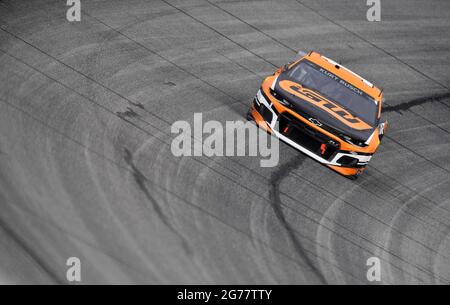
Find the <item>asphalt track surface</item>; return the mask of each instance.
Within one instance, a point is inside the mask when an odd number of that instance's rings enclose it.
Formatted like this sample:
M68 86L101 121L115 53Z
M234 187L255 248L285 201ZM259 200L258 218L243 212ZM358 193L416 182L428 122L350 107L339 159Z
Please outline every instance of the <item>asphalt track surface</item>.
M450 119L450 0L408 0L382 1L382 23L367 22L365 1L289 0L272 1L216 0L82 1L82 22L67 23L65 1L23 1L1 0L0 11L0 283L66 283L66 258L75 256L81 258L83 283L220 284L366 284L367 259L374 256L381 258L382 284L450 284ZM202 112L205 120L245 120L245 113L263 78L294 57L296 50L316 50L343 63L383 88L387 99L386 115L391 129L364 176L356 181L347 180L282 143L279 167L261 169L258 158L242 157L174 157L170 151L170 125L177 120L192 120L194 112Z

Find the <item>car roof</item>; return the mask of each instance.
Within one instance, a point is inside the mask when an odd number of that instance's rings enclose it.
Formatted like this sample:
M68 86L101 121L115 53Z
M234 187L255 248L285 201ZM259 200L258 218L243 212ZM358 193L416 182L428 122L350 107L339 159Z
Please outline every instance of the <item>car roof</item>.
M316 52L311 52L304 57L310 61L320 66L333 73L337 76L348 82L366 93L377 101L382 101L382 90L381 90L365 79L347 68L336 62Z

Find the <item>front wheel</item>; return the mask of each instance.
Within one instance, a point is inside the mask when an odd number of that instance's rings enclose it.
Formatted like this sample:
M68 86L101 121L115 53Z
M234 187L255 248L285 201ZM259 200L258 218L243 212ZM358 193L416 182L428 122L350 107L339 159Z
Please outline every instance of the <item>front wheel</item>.
M254 119L252 115L252 109L251 107L247 113L246 118L248 121L253 121Z
M363 173L365 171L365 167L360 169L359 169L356 174L351 176L347 176L348 179L353 180L353 181L358 179Z

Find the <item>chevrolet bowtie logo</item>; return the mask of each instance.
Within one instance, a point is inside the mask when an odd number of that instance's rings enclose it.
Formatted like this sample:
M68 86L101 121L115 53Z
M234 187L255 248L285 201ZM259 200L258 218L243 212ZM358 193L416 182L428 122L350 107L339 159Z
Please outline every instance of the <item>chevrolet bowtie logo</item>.
M316 119L312 118L310 118L309 121L315 125L320 127L320 126L324 125Z

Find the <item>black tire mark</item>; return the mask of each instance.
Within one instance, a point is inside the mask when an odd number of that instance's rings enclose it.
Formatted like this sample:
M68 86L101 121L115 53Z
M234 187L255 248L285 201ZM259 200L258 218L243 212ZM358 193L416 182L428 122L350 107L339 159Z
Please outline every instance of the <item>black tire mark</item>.
M394 253L390 250L385 248L384 245L372 240L369 238L343 225L331 218L323 215L319 210L312 208L304 203L299 203L318 215L330 221L336 226L368 243L370 245L394 257L404 263L409 265L422 272L431 276L435 276L432 272L420 266L406 260L399 254ZM369 253L375 253L359 243L356 243L347 237L349 235L339 233L326 226L323 227L345 241ZM421 278L394 264L390 260L381 259L393 267L421 282L425 282ZM290 174L294 177L299 178L299 179L317 187L319 186L309 181L305 178L296 174ZM330 192L331 197L341 201L347 205L352 205L349 202ZM400 232L399 235L403 235L414 242L420 244L420 242ZM299 201L289 195L283 194L294 202L299 202ZM430 251L430 252L442 256L447 259L444 255L436 251ZM446 283L450 283L450 280L443 278L442 281ZM370 216L370 214L366 214L370 217L378 221L378 219ZM317 222L319 226L321 224Z
M426 74L420 71L413 66L409 64L382 48L362 37L358 34L350 30L344 26L334 21L300 1L299 0L295 0L296 2L317 14L318 15L332 23L340 27L349 33L378 49L382 51L389 56L393 57L396 60L407 66L416 72L420 74L426 78L436 83L446 89L449 90L447 86L432 78ZM412 103L417 101L412 101L404 104L405 109L425 120L432 125L450 135L450 132L433 122L427 118L409 109L415 104ZM396 143L402 146L417 156L422 158L436 166L445 171L450 172L438 164L421 155L401 144L396 141L387 135L386 137L392 140ZM240 19L223 9L222 10L238 20ZM265 33L256 27L252 26L257 31L264 34ZM450 108L450 106L446 104L439 101L442 105ZM426 103L430 98L425 98ZM418 100L423 103L422 99ZM213 5L218 8L220 7ZM207 2L211 4L208 0ZM444 93L444 98L446 95ZM265 35L269 37L271 36Z
M161 191L169 193L188 205L230 228L237 232L242 234L252 240L256 240L268 248L289 260L299 264L300 266L304 266L301 262L274 248L270 247L270 245L264 241L249 235L245 232L231 225L215 215L212 214L191 202L190 202L176 194L150 180L148 182L161 190ZM26 111L17 107L17 106L0 99L0 101L6 104L36 121L40 124L78 146L91 152L100 158L105 160L121 169L131 173L133 173L131 168L123 166L116 161L86 146L82 143L66 135L57 129L49 125L45 122ZM240 186L255 195L270 203L270 202L267 198L263 197L258 193L242 185L238 184ZM370 250L363 247L342 236L339 237L370 253ZM258 176L267 180L267 178L249 169L252 172ZM306 215L299 213L299 214L313 221L315 221ZM341 271L346 273L353 277L353 275L337 267ZM424 282L419 278L415 278L419 281ZM304 203L300 202L301 204L306 206ZM350 233L356 234L354 231ZM393 265L394 267L398 268L397 266ZM232 182L236 183L233 179ZM373 242L366 240L370 243ZM285 195L289 197L289 195L283 194ZM298 212L294 211L292 212L296 213ZM328 263L331 264L331 263L324 260Z
M122 112L118 112L116 113L119 117L123 119L124 118L134 118L139 117L139 114L134 111L134 110L129 107L128 106L126 110Z
M57 79L42 71L29 64L23 60L8 52L0 48L0 53L3 53L21 63L36 72L40 74L67 89L73 92L87 101L91 103L94 107L98 107L106 112L111 114L126 122L138 130L155 139L160 142L164 145L171 145L168 143L141 127L124 117L119 116L119 115L108 108L98 103L94 100L85 94L81 93ZM111 89L107 87L102 84L97 82L93 79L61 61L51 55L31 44L22 39L14 34L11 34L0 27L0 29L8 33L17 39L22 41L31 47L46 55L56 61L77 73L96 83L104 89L109 91L126 100L131 104L143 109L148 113L154 115L154 114L147 110L145 108L142 104L133 102L124 97L123 97ZM212 168L205 163L199 160L196 161L200 163L211 169L213 171L225 177L225 175L217 170ZM164 132L143 119L137 118L152 127L162 132ZM237 173L227 168L223 168L227 171L237 175ZM166 124L171 125L171 123L162 119L161 120L168 123Z
M450 108L450 105L442 102L442 100L450 97L450 92L442 94L437 94L427 97L417 99L404 103L400 105L384 107L383 112L387 112L398 111L400 114L402 110L406 111L407 110L429 122L429 123L447 133L449 133L449 131L441 127L425 117L409 109L415 106L435 101L449 108ZM251 24L240 18L216 4L208 0L204 0L212 6L220 10L243 23L249 26L258 32L273 40L275 42L283 46L287 49L296 52L294 49L284 44L272 36L259 29L259 28ZM353 31L349 33L354 34ZM345 27L344 30L348 31ZM433 203L437 205L434 201ZM340 26L339 24L336 25Z
M0 226L5 232L19 247L23 249L24 253L25 253L37 264L38 268L42 270L46 274L58 285L64 285L66 282L61 279L58 274L54 272L50 266L48 266L47 262L39 257L39 254L32 250L32 248L28 246L26 242L25 242L12 230L2 221L0 221Z
M372 46L373 48L377 49L401 63L422 76L427 79L445 89L450 90L449 86L435 79L412 65L401 59L397 56L372 42L367 39L359 34L351 30L347 27L332 19L321 13L316 9L315 9L309 5L305 4L302 0L294 0L300 5L315 13L317 15L337 26L356 37L368 44Z
M177 87L176 83L175 83L171 81L167 81L163 83L165 84L164 85L175 87L176 85Z
M440 94L436 94L428 97L418 98L411 101L405 102L398 105L390 106L390 105L383 107L383 112L398 112L402 115L402 111L406 111L415 106L417 106L429 103L435 102L439 102L444 105L448 107L450 107L450 106L440 101L450 98L450 92L445 92L447 93Z
M426 206L421 206L431 211L436 208L441 209L443 213L450 213L450 210L441 207L437 204L418 193L417 193L412 190L408 190L412 193L408 194L400 190L399 187L400 183L393 185L380 178L375 176L370 170L364 174L365 179L355 182L360 188L368 192L383 202L390 203L391 206L397 208L398 206L393 202L396 201L403 205L405 209L408 205L409 201L415 197L422 198L429 202L433 207ZM439 219L429 216L433 222L428 222L416 215L414 210L411 211L405 210L404 213L415 219L423 224L437 229L439 225L448 226L450 219L441 214L440 216L444 217L447 222L440 221ZM379 194L383 194L387 196L386 198ZM407 187L402 186L407 190ZM387 178L387 175L383 176Z
M152 205L154 210L157 214L160 219L164 224L170 230L179 238L182 243L183 248L188 255L192 255L192 252L188 243L184 237L172 226L167 217L162 210L158 202L151 194L149 190L146 185L148 180L145 176L136 166L133 159L133 155L129 149L125 148L124 151L124 159L127 164L131 168L133 177L138 186Z
M387 228L391 227L389 223L378 217L372 215L361 207L356 204L351 202L336 195L325 187L321 186L314 182L310 181L302 176L292 172L292 176L296 177L301 180L313 186L317 189L321 191L321 193L328 196L339 200L351 207L356 211L366 216L383 225ZM420 245L431 252L431 253L435 253L439 254L444 258L450 261L450 257L439 253L435 250L431 248L424 243L417 240L413 237L408 235L400 230L392 228L397 234L404 236L404 238L416 243ZM317 210L317 212L320 216L320 211ZM309 209L316 211L315 209L311 208ZM336 225L340 225L337 222Z
M53 269L46 261L46 260L41 258L39 253L33 250L33 248L29 246L27 242L21 238L21 236L16 233L4 220L0 218L0 228L4 231L6 235L10 237L13 241L15 243L36 263L39 269L40 269L52 279L56 284L63 285L67 283L56 271L55 273ZM6 202L3 197L0 193L0 198L1 198L0 202Z
M434 122L428 118L410 109L415 106L433 102L438 102L443 105L450 107L450 106L441 101L445 99L450 98L450 91L442 94L436 94L428 97L420 98L394 106L390 106L384 107L383 112L391 112L396 111L402 114L401 111L409 111L414 114L423 119L435 127L448 134L450 134L450 132L438 125ZM423 155L418 153L414 150L405 145L388 135L384 136L404 149L421 158L432 164L436 167L442 170L447 173L450 173L450 171L427 157Z
M282 256L288 260L298 264L303 267L304 265L299 261L277 249L272 247L266 242L263 240L250 235L246 232L228 223L219 217L213 214L201 207L171 191L153 181L149 180L148 182L163 191L175 197L185 204L205 215L224 225L234 231L246 237L251 241L256 240L272 251ZM17 111L22 113L36 122L74 144L75 145L84 149L95 155L101 159L106 161L120 169L133 174L133 170L128 166L121 165L116 161L96 151L82 143L63 133L59 130L47 124L47 122L40 119L13 104L11 104L1 99L0 101L15 109ZM117 261L125 265L128 264L106 253L105 254ZM88 243L89 246L101 250L95 246ZM256 196L260 196L257 192L251 192ZM62 229L49 222L49 225L55 226L58 229ZM26 211L33 215L37 215L30 211ZM87 241L79 240L85 243ZM349 273L350 276L356 277ZM342 270L340 271L344 272L346 271Z
M48 75L24 62L11 54L7 53L4 50L3 53L7 54L12 57L21 62L32 69L38 72L51 79L65 87L73 91L79 95L85 98L89 101L93 103L107 111L111 113L112 113L109 109L102 107L104 106L98 105L88 97L85 96L79 93L73 89L55 79L49 76ZM135 125L131 123L129 124L131 124L138 129L143 131L142 129ZM219 174L223 176L228 179L230 178L228 177L227 177L221 173L220 172L216 172ZM250 189L246 188L248 191L252 191ZM155 138L155 139L160 140L159 138ZM130 121L126 120L124 120L128 122ZM46 54L49 56L51 55ZM213 169L212 169L213 171L215 170Z
M280 198L280 194L279 187L284 178L288 176L290 172L299 168L306 159L306 157L302 155L297 155L294 159L279 167L279 169L271 175L270 182L270 198L271 206L276 216L286 231L298 254L312 270L318 278L322 284L327 284L327 281L321 271L316 266L314 262L310 259L297 236L296 235L296 231L287 220L282 208L282 202Z

